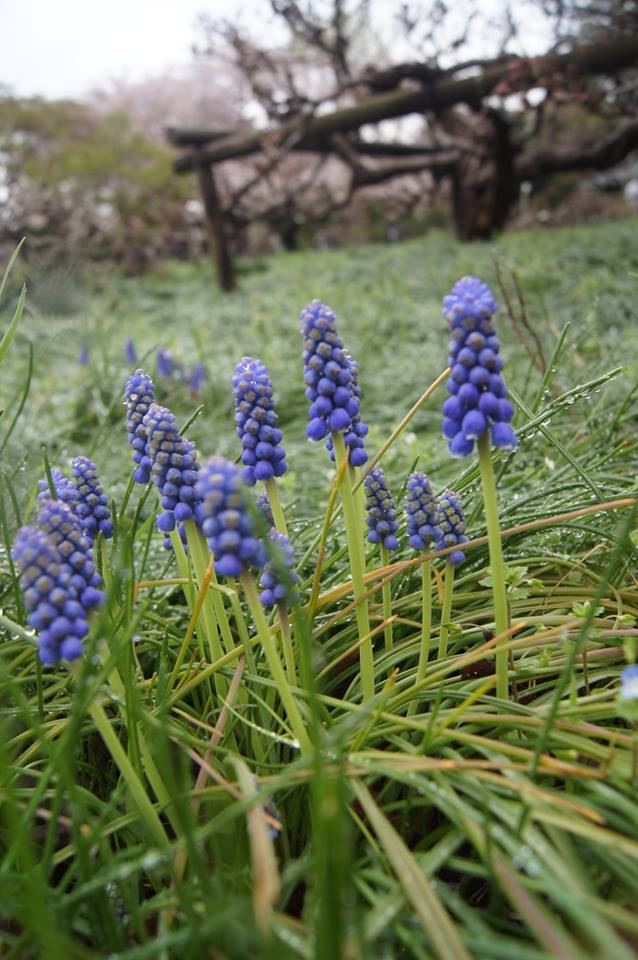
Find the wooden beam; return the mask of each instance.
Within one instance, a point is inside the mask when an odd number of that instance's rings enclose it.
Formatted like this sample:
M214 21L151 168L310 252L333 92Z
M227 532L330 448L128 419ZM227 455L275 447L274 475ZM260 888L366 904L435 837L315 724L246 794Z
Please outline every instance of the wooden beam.
M458 103L477 105L503 81L507 80L507 92L512 93L528 89L537 84L542 85L546 77L558 73L574 76L604 73L638 64L638 36L625 35L589 46L577 47L566 53L548 55L528 60L514 57L505 63L501 60L487 66L477 75L460 79L444 77L416 90L394 92L369 98L355 105L308 119L296 118L286 124L266 131L231 137L198 151L181 155L174 163L175 173L185 173L194 170L199 163L212 164L253 154L262 150L265 142L278 143L298 132L297 149L316 149L316 144L336 133L346 133L367 124L429 110L440 110Z
M220 203L212 170L209 164L200 164L197 168L199 183L204 206L208 240L209 253L216 271L221 289L227 292L233 290L236 285L235 273L227 237L224 226L223 212Z
M175 146L184 147L197 147L204 146L211 142L233 136L236 130L218 130L187 128L181 128L170 126L165 128L165 135L168 142Z

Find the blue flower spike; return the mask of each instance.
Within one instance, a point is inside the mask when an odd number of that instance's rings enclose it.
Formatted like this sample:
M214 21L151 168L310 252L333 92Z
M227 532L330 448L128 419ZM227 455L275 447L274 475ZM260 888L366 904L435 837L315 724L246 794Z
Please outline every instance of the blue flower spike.
M71 577L57 547L43 531L31 526L25 526L17 532L11 555L20 572L20 581L26 607L29 613L28 622L38 633L39 657L43 665L53 665L61 659L73 661L83 654L83 639L88 632L86 609L78 599L77 592L71 582Z
M450 396L443 405L442 434L447 438L449 451L453 456L464 458L471 454L478 439L489 430L493 446L507 450L515 450L518 446L518 439L510 423L513 411L501 373L504 364L500 352L500 343L491 320L498 306L490 288L476 277L466 276L459 280L443 302L444 312L450 331L448 364L452 369L446 385Z
M366 523L369 529L368 540L372 543L379 544L387 550L395 550L400 546L396 534L399 524L396 518L396 504L388 488L384 472L378 465L372 469L366 477L364 482L366 501Z
M150 464L150 474L160 492L163 511L157 519L157 528L166 535L192 518L199 526L201 520L200 503L195 491L199 470L196 451L193 443L186 440L180 435L175 416L167 409L152 402L143 420L143 428L147 437L147 453ZM171 546L170 536L163 541L168 550Z
M270 529L271 528L275 527L273 512L267 492L264 491L256 497L256 504L257 508L264 518Z
M136 349L133 341L130 337L125 341L124 354L125 360L128 364L135 365L138 361L138 357Z
M236 410L235 421L237 434L242 444L243 481L252 487L257 481L266 482L272 478L282 476L288 470L282 445L283 434L278 425L278 417L274 408L273 391L268 369L259 358L243 357L237 365L232 381Z
M58 469L54 469L50 472L57 500L67 503L75 510L77 502L78 496L77 488L73 482L63 476L62 471ZM41 479L38 483L39 492L37 496L38 500L42 502L47 501L51 499L51 493L47 479Z
M446 490L438 501L439 523L441 534L436 543L436 548L440 550L454 546L461 546L469 540L465 532L466 524L460 496L452 490ZM465 553L461 550L456 550L446 555L446 560L454 566L459 564L465 560Z
M247 498L248 490L242 479L240 469L221 456L212 456L201 468L194 493L201 501L202 531L215 558L215 573L222 577L238 577L252 567L263 568L266 559L263 546L255 534Z
M173 371L174 365L174 361L172 356L168 350L160 349L157 354L157 366L158 374L162 377L170 377Z
M192 393L197 394L202 390L207 378L205 369L203 364L201 361L197 361L192 367L189 374L189 386Z
M260 581L261 592L260 597L262 604L266 607L273 607L283 603L287 600L292 603L298 602L299 596L297 588L299 579L294 569L294 551L288 537L274 529L269 532L268 554L269 558L264 566Z
M407 530L410 545L413 549L421 551L427 550L431 543L439 540L443 533L440 522L439 507L433 493L430 481L426 474L421 472L415 472L410 475L407 485L406 507L407 519Z
M97 476L97 471L94 463L84 456L78 456L72 460L72 470L75 480L76 497L75 512L80 520L83 533L92 542L97 536L100 531L104 538L109 540L112 536L113 528L107 498L103 491Z
M93 559L91 541L83 534L80 520L66 503L50 500L42 503L37 516L37 524L57 551L61 564L62 571L68 574L70 587L76 591L77 598L85 610L100 607L105 599L101 589L102 583Z
M125 397L124 401L127 408L127 420L128 438L133 450L133 459L136 465L134 478L137 483L144 484L148 483L150 479L150 461L146 453L146 444L147 438L143 420L150 406L154 401L154 385L152 379L139 368L127 380L125 386Z
M330 433L335 432L343 433L351 466L361 466L368 460L363 441L368 431L367 425L360 420L360 391L357 365L346 351L336 328L335 315L331 308L314 299L301 313L301 328L304 339L303 359L306 396L310 403L307 435L310 440L317 441L328 437L328 447L334 460Z
M624 668L620 675L621 687L619 696L621 700L628 701L638 701L638 664L634 664Z

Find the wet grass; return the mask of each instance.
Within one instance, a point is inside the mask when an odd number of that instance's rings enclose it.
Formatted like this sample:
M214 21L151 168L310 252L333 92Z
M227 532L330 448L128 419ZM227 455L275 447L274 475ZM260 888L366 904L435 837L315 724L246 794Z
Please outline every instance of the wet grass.
M2 555L0 674L0 785L2 804L0 925L5 956L163 958L188 956L366 958L632 958L637 945L638 829L636 814L636 733L618 699L619 673L635 656L638 585L635 577L638 353L636 223L630 222L510 235L493 245L459 245L440 233L401 245L291 255L248 265L237 295L216 294L207 264L173 264L139 281L113 277L98 290L74 288L72 312L52 314L36 294L2 363ZM427 471L437 491L451 485L463 495L472 541L456 582L446 657L431 660L424 681L415 688L422 596L417 557L404 546L384 570L371 544L366 557L375 653L376 698L362 704L348 552L339 514L325 520L334 471L322 446L307 444L297 315L314 295L334 306L343 338L359 363L370 455L374 455L445 365L447 336L439 302L457 277L469 271L492 283L502 304L498 324L522 447L513 457L495 458L511 621L509 699L495 697L492 595L483 506L476 463L451 461L439 433L441 389L422 405L383 454L383 466L398 498L413 466ZM270 366L291 469L280 486L301 575L301 603L292 628L302 678L295 692L316 749L309 755L296 750L247 609L231 585L225 597L232 643L216 661L197 634L182 665L174 668L191 615L174 564L154 530L157 496L136 491L121 510L131 468L121 401L128 335L151 373L160 346L187 367L201 359L209 379L196 397L177 377L157 379L158 397L186 421L201 407L187 431L201 452L237 457L229 376L240 355L258 355ZM112 579L108 604L94 624L80 675L39 670L7 551L18 523L31 519L44 442L51 462L64 468L80 452L93 457L115 508L116 534L104 561ZM123 747L167 838L159 842L113 757L112 734ZM381 583L391 585L394 647L384 650ZM441 629L440 557L433 595L433 652ZM4 330L17 304L4 300ZM144 757L148 743L162 789ZM89 365L77 365L81 346L89 348ZM99 728L100 702L111 734Z

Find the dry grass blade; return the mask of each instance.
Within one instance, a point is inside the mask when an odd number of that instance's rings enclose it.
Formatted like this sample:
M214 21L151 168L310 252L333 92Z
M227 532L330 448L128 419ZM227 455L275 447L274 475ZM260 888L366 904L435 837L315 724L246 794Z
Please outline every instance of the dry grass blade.
M253 879L253 904L257 923L263 934L268 934L271 928L274 906L280 892L280 881L274 849L265 813L261 806L253 805L247 812ZM250 801L257 799L257 791L253 775L242 760L235 758L233 762L236 770L243 798Z

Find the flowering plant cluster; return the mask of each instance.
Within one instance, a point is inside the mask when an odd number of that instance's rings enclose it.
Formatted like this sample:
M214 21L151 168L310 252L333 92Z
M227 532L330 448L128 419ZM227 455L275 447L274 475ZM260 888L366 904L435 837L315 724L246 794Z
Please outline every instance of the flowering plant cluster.
M507 397L507 389L501 375L503 360L500 354L500 342L495 332L491 317L498 308L490 288L475 277L464 277L456 283L452 291L444 300L444 313L450 329L449 360L451 371L447 384L450 396L443 405L444 419L442 429L452 456L465 457L472 453L475 444L489 429L493 445L508 450L517 449L518 440L510 424L514 410Z
M150 465L151 478L160 490L162 511L157 520L158 530L167 534L188 520L194 519L198 524L202 522L200 503L195 491L199 468L195 446L180 435L175 416L167 409L153 402L143 418L142 425L146 438L145 455ZM172 544L168 537L164 542L167 549Z
M265 607L273 607L288 599L293 603L299 601L299 595L296 588L299 582L298 576L294 570L294 551L288 537L276 530L270 530L268 547L270 557L264 566L260 581L261 592L260 597L261 601Z
M127 380L125 386L125 402L127 409L127 425L129 442L133 450L133 459L137 467L134 474L134 478L137 483L144 484L149 482L151 462L146 452L147 435L143 421L145 416L154 400L154 385L152 379L139 368Z
M245 466L241 476L245 483L252 486L259 480L264 481L284 475L287 470L284 450L281 444L284 435L278 427L278 419L274 406L272 386L267 367L258 359L244 357L237 364L232 382L236 408L235 422L236 432L242 443L242 462Z
M395 535L399 528L399 523L396 518L396 504L388 488L384 472L380 467L374 467L365 478L366 504L366 522L369 529L368 540L373 543L380 543L386 550L396 550L399 546L399 541Z
M25 603L29 612L29 624L38 631L39 656L44 665L55 664L59 659L74 660L83 654L82 638L88 633L88 614L103 603L101 581L92 558L91 543L82 533L80 522L67 502L48 500L42 502L37 518L37 526L23 526L17 534L12 553L13 558L19 570Z
M360 418L360 392L357 366L345 350L341 339L336 329L336 319L333 310L315 299L301 314L301 328L304 339L303 360L307 399L311 402L309 412L310 422L307 429L308 438L315 441L328 437L330 433L341 433L349 453L349 461L352 466L362 466L367 460L363 439L369 430Z
M213 456L203 465L196 487L196 494L201 499L202 531L215 558L215 571L220 577L238 577L246 570L252 566L262 569L266 558L264 547L256 535L244 485L238 468L221 456Z
M286 526L275 485L254 499L248 489L260 480L269 484L286 473L287 467L269 373L261 359L245 357L238 362L232 380L236 411L234 424L242 446L243 469L216 455L200 466L194 444L180 434L174 413L155 402L153 380L140 368L125 383L128 437L133 453L135 482L156 484L162 503L156 526L165 535L178 529L182 543L192 547L184 526L190 520L212 552L217 576L236 578L261 570L261 603L267 608L298 599L293 547L285 533ZM110 538L112 529L106 498L98 481L95 466L84 456L73 460L73 481L66 480L58 470L52 476L58 502L43 488L38 534L24 534L17 555L20 565L28 567L29 599L36 624L46 624L42 608L54 587L66 590L70 596L56 595L56 603L78 602L85 614L102 601L98 577L90 553L92 540L99 533ZM501 376L502 362L491 319L496 306L489 288L475 278L463 278L444 302L451 333L451 369L443 428L453 453L469 453L475 440L490 428L493 442L502 447L516 440L509 424L512 413ZM309 407L308 439L325 440L334 460L336 439L342 437L350 468L360 467L368 460L363 441L368 429L361 419L361 393L357 366L337 332L335 313L316 299L302 311L304 381ZM448 566L458 565L465 557L459 547L467 541L460 497L448 489L437 501L426 473L414 472L407 480L406 523L410 547L419 551L447 549ZM375 465L364 478L367 539L385 550L398 550L400 526L396 505L382 469ZM363 595L363 570L360 559L358 507L352 493L343 496L355 595ZM43 641L47 663L78 646L61 646L62 628L59 623ZM48 562L56 575L43 580L25 560L31 549L41 572ZM357 612L360 629L370 634L364 602L360 600ZM257 516L260 511L271 531L265 541L261 538ZM341 474L341 482L350 487L353 472ZM180 544L166 535L165 546ZM131 342L126 346L131 358L135 350ZM83 625L74 628L78 637Z

